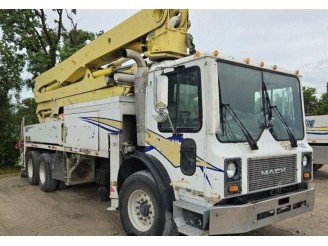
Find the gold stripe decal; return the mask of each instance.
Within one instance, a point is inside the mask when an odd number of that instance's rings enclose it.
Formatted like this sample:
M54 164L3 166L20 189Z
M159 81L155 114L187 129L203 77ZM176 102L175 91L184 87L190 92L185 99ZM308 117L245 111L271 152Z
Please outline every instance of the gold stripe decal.
M146 152L155 149L159 152L175 167L180 167L180 143L182 142L183 138L181 137L177 137L173 136L169 138L165 138L149 130L147 130L146 137L146 142L149 146L146 148ZM205 168L210 169L216 171L222 172L224 171L210 164L205 162L205 161L198 157L197 156L196 162L196 166L202 169Z
M115 120L111 119L94 117L81 117L82 120L89 123L97 126L110 132L115 133L119 133L121 132L123 127L123 123L120 121Z
M172 136L168 138L165 138L147 129L145 141L147 145L145 152L155 149L160 153L176 168L180 167L180 144L183 140L183 138L178 136ZM123 126L123 122L111 119L94 117L82 117L81 119L87 122L98 126L106 130L111 132L118 133L122 131ZM223 172L223 170L212 165L206 162L197 156L196 159L196 166L200 168L203 172L205 168L215 171Z

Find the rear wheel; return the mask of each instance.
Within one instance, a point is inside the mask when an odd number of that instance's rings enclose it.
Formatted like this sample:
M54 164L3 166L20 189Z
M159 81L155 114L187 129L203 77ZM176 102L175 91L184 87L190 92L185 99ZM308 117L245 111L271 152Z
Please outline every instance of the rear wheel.
M108 201L110 200L109 195L109 194L108 190L106 186L100 186L98 189L98 193L101 201Z
M313 164L313 171L315 171L323 167L325 165L321 164Z
M175 225L172 219L172 216L167 216L168 212L162 205L161 196L153 177L148 171L140 171L128 177L122 185L119 197L119 206L120 216L123 227L128 235L140 235L144 236L149 235L172 235L174 231ZM168 229L168 227L172 228L174 229Z
M21 178L27 178L27 170L25 170L21 169L21 173L19 174L21 174Z
M64 190L68 188L68 187L65 183L64 181L59 181L58 179L57 184L57 185L56 189L59 190Z
M52 155L47 153L43 154L41 154L39 160L39 186L42 191L46 192L50 192L56 190L57 185L58 181L57 180L52 178L52 168L51 164L52 160Z
M31 151L27 154L26 161L26 167L27 173L26 171L27 177L27 181L28 179L29 184L34 185L38 185L39 181L39 163L38 161L40 154L38 151Z

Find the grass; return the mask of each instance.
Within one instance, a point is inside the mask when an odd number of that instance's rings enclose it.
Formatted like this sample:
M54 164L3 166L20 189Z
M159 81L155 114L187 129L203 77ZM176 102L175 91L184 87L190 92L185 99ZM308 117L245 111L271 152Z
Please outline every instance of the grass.
M0 167L0 176L4 175L19 174L21 169L21 167L19 166L16 166L12 167Z

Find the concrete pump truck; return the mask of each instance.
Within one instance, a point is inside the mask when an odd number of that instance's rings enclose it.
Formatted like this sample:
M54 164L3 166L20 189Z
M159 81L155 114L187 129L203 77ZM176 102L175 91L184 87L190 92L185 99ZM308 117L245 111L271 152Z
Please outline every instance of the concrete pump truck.
M314 206L314 189L312 185L312 150L307 142L305 133L302 88L298 71L288 71L273 65L251 62L249 58L239 59L222 54L217 50L202 53L196 50L188 30L190 23L187 10L179 9L173 10L151 9L140 11L93 41L67 59L36 78L34 91L39 124L24 126L21 164L30 185L39 185L42 191L49 192L56 190L60 184L75 185L94 181L107 189L112 210L118 210L123 227L128 235L175 235L179 233L190 235L212 235L242 233L313 210Z

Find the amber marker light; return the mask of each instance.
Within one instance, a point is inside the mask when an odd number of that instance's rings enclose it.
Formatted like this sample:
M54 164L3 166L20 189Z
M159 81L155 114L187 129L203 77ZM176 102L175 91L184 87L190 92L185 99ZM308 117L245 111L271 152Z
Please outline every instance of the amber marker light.
M277 69L277 65L273 65L272 67L274 71L275 70Z
M264 62L262 62L264 61L260 62L259 66L260 64L260 67L264 67Z
M214 56L218 56L219 55L219 51L218 50L214 50L213 53Z
M200 57L201 56L201 52L200 51L196 51L195 53L195 57Z
M231 193L234 193L239 191L239 189L238 185L231 185L228 187L228 191Z
M306 179L310 179L310 172L306 171L304 172L303 173L303 178Z
M248 57L243 61L247 64L251 63L249 62L251 61L249 57Z

